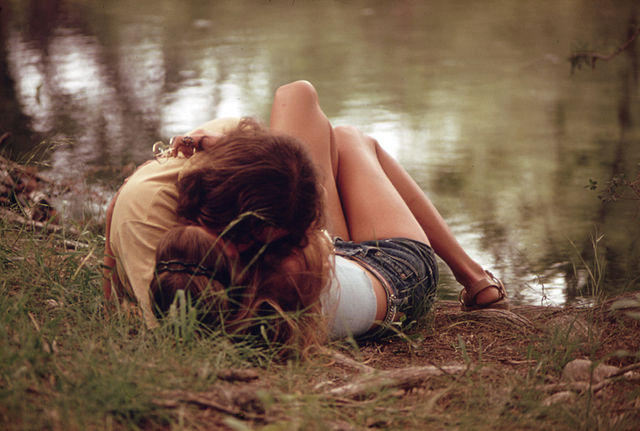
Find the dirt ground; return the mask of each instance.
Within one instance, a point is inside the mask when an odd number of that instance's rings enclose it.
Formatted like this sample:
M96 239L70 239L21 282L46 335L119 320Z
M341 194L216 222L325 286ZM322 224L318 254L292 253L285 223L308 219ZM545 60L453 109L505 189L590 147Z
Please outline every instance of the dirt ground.
M175 392L164 397L175 405L190 405L194 423L215 423L226 429L225 415L229 415L251 425L251 429L426 429L520 429L640 429L640 388L638 356L640 349L640 321L626 314L627 310L611 310L616 297L594 308L577 308L514 306L510 311L492 310L461 312L457 303L450 301L439 301L432 319L400 336L356 346L348 345L327 351L307 373L308 381L285 384L287 370L258 370L236 376L220 376L222 380L211 392L199 393ZM589 367L582 378L567 379L564 365L575 359L589 359L594 366L600 363L612 366L607 377L597 380ZM294 415L284 402L265 405L261 393L268 392L276 399L294 399L297 406L305 396L311 394L311 419L299 418L300 408L296 406ZM546 413L555 404L562 406L554 416ZM585 401L590 413L585 415ZM335 419L336 415L350 420Z
M600 358L619 350L634 352L640 351L640 321L626 316L623 312L610 310L610 306L617 298L606 301L595 308L542 307L525 305L513 306L509 312L498 310L485 310L468 313L460 311L456 301L438 301L432 321L427 328L417 328L408 334L419 337L413 344L396 337L389 340L364 346L361 350L364 362L376 368L388 368L421 365L440 365L464 361L460 345L463 340L468 359L490 363L495 366L512 368L534 360L531 355L536 352L536 347L545 348L555 336L562 345L575 344L574 357L595 355ZM618 366L630 365L634 357L621 358L612 358L606 362Z

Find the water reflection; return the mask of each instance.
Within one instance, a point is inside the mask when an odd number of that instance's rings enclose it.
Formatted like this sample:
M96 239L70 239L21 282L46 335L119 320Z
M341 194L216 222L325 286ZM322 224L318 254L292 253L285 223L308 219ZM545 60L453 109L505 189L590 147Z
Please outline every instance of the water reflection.
M614 50L637 23L635 1L621 1L603 11L587 0L491 3L404 0L400 2L187 1L158 0L94 2L0 0L0 132L6 148L18 154L31 150L39 141L61 144L47 154L51 176L70 179L87 178L89 190L112 194L120 180L119 167L148 159L152 142L183 132L213 117L251 115L267 120L272 92L282 83L304 77L317 85L323 107L335 124L354 124L377 137L385 148L401 161L437 204L462 243L474 257L506 279L516 300L529 303L549 302L561 304L583 294L589 283L584 264L602 260L607 266L604 284L608 290L639 289L640 262L638 213L634 201L603 203L596 197L608 179L617 174L635 175L640 155L637 45L612 61L571 75L566 56L581 42L607 53ZM92 195L64 196L71 212L83 212ZM443 295L453 297L457 288L447 271L443 271ZM591 240L596 228L605 235L594 254ZM584 188L591 177L601 185L595 192Z

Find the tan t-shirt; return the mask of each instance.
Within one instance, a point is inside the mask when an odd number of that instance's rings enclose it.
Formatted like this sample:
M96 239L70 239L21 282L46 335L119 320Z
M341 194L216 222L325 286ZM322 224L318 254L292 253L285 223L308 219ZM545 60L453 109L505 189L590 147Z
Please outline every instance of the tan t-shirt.
M166 158L158 161L152 160L143 165L131 176L118 195L113 211L110 235L110 245L116 260L116 273L125 289L126 300L137 302L147 324L153 327L156 323L149 293L149 287L153 276L156 248L162 236L177 223L176 211L178 194L176 184L180 173L186 162L186 158Z
M191 158L177 157L162 158L150 161L140 166L121 188L114 206L110 229L110 245L116 261L115 271L125 291L126 296L122 301L137 303L148 326L152 327L157 324L153 311L149 288L154 274L156 248L161 238L167 231L178 223L176 212L178 194L176 184L183 170L188 169L192 162L197 161L198 153ZM220 118L200 126L200 131L212 133L224 133L237 125L239 120L235 118Z

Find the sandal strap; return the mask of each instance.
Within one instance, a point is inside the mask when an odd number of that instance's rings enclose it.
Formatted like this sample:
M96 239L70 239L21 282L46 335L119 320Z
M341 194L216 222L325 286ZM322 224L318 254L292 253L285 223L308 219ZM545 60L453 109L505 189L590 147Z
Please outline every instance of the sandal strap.
M489 288L494 288L498 290L499 294L498 298L490 302L481 304L483 307L488 306L497 302L501 301L507 297L506 291L502 282L489 271L485 270L486 277L473 283L469 288L462 289L459 294L459 302L466 306L472 306L477 305L476 299L479 294ZM468 302L464 301L463 295L466 291Z

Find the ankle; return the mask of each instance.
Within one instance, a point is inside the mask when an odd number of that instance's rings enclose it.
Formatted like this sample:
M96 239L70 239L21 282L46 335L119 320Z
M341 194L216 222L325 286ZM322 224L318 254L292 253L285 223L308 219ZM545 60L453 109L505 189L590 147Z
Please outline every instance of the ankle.
M463 274L455 274L456 281L462 285L465 289L469 289L480 281L489 278L485 270L480 267L479 269L475 269L472 271L468 271Z

